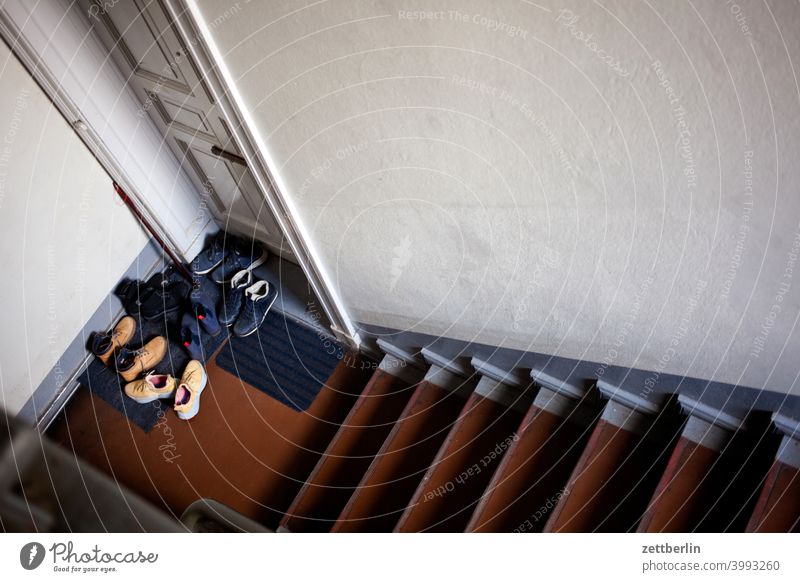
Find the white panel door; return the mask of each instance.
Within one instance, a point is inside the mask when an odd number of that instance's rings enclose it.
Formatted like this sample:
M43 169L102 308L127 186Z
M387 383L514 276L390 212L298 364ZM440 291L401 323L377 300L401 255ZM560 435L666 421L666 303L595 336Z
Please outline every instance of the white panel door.
M198 68L191 58L160 0L130 0L111 4L102 0L79 0L92 25L141 101L141 115L149 115L164 135L164 146L177 157L201 193L205 208L226 228L260 240L285 257L294 260L290 250L282 241L282 234L245 163L228 127Z

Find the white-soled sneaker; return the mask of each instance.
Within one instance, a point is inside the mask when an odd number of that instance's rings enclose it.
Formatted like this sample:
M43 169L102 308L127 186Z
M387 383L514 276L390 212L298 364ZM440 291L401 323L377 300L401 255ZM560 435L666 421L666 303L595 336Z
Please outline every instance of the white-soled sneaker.
M188 420L196 416L199 411L200 405L200 396L207 383L207 375L201 363L196 360L192 360L187 365L182 376L175 395L175 402L174 409L178 417L184 420Z

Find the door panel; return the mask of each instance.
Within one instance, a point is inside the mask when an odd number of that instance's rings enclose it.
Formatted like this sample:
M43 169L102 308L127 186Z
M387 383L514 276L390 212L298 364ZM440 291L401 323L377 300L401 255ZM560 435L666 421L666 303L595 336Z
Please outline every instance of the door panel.
M110 6L101 0L79 0L99 36L142 104L142 115L148 115L164 135L164 144L178 158L206 202L210 211L221 224L245 235L257 238L290 260L295 260L290 251L282 245L282 233L267 206L254 178L245 165L214 155L212 145L239 156L240 152L223 117L201 75L172 25L160 0L131 0Z

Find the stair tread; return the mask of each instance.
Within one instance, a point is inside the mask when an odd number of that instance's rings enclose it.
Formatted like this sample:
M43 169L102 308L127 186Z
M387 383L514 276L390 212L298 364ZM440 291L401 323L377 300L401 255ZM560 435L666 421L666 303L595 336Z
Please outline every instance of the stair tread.
M697 517L699 521L692 531L703 532L741 532L745 531L773 462L781 437L773 431L769 415L761 415L754 413L749 416L747 430L736 431L721 452L720 459L709 472L708 481L714 490L709 505L703 506Z
M664 428L671 423L670 415L660 415L650 419L646 433L655 435L672 434L673 441L665 443L619 427L603 419L598 421L585 448L568 481L565 494L554 509L543 531L584 532L626 532L635 530L661 477L678 432Z
M701 445L682 437L679 440L639 526L638 532L678 532L693 531L703 514L708 501L707 493L713 486L708 476L719 459L720 452Z
M800 470L779 461L775 461L769 471L757 503L746 529L747 532L767 532L784 533L800 531Z
M410 499L445 438L449 428L464 405L464 398L426 381L420 383L398 421L339 518L333 530L342 532L369 531L374 532L391 531Z
M463 531L469 521L471 514L505 451L512 442L522 414L513 408L508 408L492 400L473 393L468 400L458 419L452 428L397 526L396 531Z
M411 394L409 383L378 368L349 413L293 502L281 523L282 527L290 531L300 532L304 531L311 532L327 531L335 521L387 436Z
M518 429L519 439L512 444L500 463L468 526L468 531L481 532L539 531L544 525L545 516L562 495L569 475L583 449L590 429L533 405Z
M269 508L261 518L270 528L276 527L324 452L337 430L357 400L362 387L369 381L369 377L359 365L355 365L351 355L347 357L337 367L326 383L328 389L321 391L308 411L304 424L308 429L293 435L283 435L284 441L279 447L286 452L281 458L283 463L273 468L283 476L269 492Z

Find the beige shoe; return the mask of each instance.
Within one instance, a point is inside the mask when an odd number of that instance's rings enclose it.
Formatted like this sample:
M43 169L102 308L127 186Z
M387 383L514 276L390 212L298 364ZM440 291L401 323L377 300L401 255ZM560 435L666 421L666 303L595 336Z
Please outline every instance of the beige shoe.
M134 336L136 329L136 322L134 318L130 316L125 316L117 323L111 333L96 333L92 335L91 342L91 350L94 355L100 359L103 364L110 365L114 357L115 352L125 346Z
M160 336L156 336L141 348L137 350L132 350L125 348L121 350L116 360L117 371L126 382L131 382L136 379L139 375L153 369L163 359L166 354L168 345L166 339Z
M175 398L175 404L174 408L178 417L184 420L188 420L192 418L199 412L200 400L200 396L207 383L207 375L201 363L196 360L192 360L187 365L181 379Z
M165 374L157 374L150 372L143 378L134 381L127 384L124 389L126 395L138 403L143 404L157 400L171 397L176 389L176 381L171 375Z

